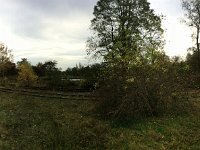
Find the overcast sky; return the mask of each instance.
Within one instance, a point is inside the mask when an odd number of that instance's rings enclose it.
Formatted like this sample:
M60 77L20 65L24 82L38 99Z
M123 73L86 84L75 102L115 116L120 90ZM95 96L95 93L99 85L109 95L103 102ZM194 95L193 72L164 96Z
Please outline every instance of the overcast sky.
M90 21L93 17L93 8L97 1L98 0L0 0L0 41L5 43L13 52L15 62L23 58L27 58L34 64L48 60L58 60L58 66L64 69L71 66L75 66L77 63L88 64L89 62L86 56L86 41L90 31L89 32ZM191 32L189 28L180 21L184 16L181 7L181 0L149 0L151 6L157 14L162 14L166 17L163 22L163 26L166 30L165 37L166 43L165 50L168 55L172 56L177 55L185 57L188 47L192 46L191 36Z

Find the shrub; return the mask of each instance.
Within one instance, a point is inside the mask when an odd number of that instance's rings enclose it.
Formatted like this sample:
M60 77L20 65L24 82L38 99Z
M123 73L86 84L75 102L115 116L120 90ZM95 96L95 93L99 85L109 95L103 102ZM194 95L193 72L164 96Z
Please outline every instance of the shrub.
M23 63L19 65L18 68L19 69L18 76L18 81L20 85L21 86L25 87L29 87L33 86L35 82L36 82L38 78L33 71L33 70L30 64L28 63Z
M104 117L109 117L122 120L142 117L155 116L159 116L168 113L173 113L177 112L183 108L187 101L183 87L185 81L177 71L177 67L170 62L166 62L166 63L154 65L149 65L133 66L125 71L120 64L110 67L106 68L102 77L99 82L100 86L99 90L96 91L100 98L98 105L98 109Z

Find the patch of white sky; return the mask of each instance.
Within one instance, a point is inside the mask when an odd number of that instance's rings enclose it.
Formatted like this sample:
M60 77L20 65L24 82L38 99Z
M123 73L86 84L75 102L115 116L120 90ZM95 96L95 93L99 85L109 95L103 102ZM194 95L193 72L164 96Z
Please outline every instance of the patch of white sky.
M167 55L172 56L179 56L184 58L187 54L187 50L188 48L193 46L194 44L191 37L192 32L190 28L186 26L183 22L184 17L184 13L186 13L182 10L181 1L182 0L150 0L151 4L151 6L155 11L157 14L161 14L164 15L164 19L162 24L165 31L164 35L166 43L164 49Z

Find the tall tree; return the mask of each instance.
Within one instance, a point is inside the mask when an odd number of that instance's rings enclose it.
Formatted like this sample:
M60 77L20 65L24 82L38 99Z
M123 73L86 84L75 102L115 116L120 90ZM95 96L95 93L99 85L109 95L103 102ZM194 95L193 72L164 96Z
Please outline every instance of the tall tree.
M185 23L194 30L193 36L194 36L196 43L196 49L198 57L198 67L199 69L197 70L200 70L200 44L199 46L200 38L200 1L198 0L182 0L182 6L184 11L185 9L185 17L186 15Z
M96 58L102 58L104 62L101 68L97 91L101 98L100 104L100 108L103 114L115 117L125 118L129 116L150 115L155 115L159 113L169 101L168 98L170 99L174 89L169 86L173 85L167 81L173 79L167 75L169 62L166 56L161 51L164 42L163 39L163 30L161 26L162 16L156 15L153 9L150 8L150 3L146 0L99 0L94 8L94 18L91 22L91 30L93 31L93 35L88 40L88 48L87 50L88 54Z
M95 58L102 57L105 62L112 62L116 60L128 60L129 63L136 60L138 56L142 56L143 59L149 57L148 61L155 62L153 57L156 52L155 50L163 44L162 35L163 31L161 27L161 17L154 14L154 10L150 9L150 3L146 0L99 0L94 8L94 18L91 22L91 30L94 32L92 37L88 38L88 54L94 56Z
M12 62L13 55L11 54L11 50L9 50L7 46L5 44L1 43L0 44L0 73L3 78L5 75L6 69L6 65L7 67L8 62Z
M93 35L88 40L88 47L87 52L95 58L99 58L103 59L105 66L103 70L100 73L103 79L119 80L120 85L122 89L126 88L126 82L132 76L131 73L135 66L141 66L147 64L154 64L156 61L156 57L159 52L158 49L162 48L163 40L162 36L163 34L163 30L161 24L162 17L155 14L153 9L150 8L150 3L146 0L99 0L94 8L94 18L91 22L91 30L93 31Z

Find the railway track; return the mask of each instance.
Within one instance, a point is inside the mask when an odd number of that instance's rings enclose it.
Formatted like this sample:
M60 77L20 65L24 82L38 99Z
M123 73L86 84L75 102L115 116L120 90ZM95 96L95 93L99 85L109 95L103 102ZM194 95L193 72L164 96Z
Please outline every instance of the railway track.
M24 94L22 95L33 96L47 98L56 98L60 99L77 100L95 100L95 96L91 94L93 93L91 92L63 92L47 91L36 90L24 89L16 89L10 88L0 87L0 92L13 93Z

